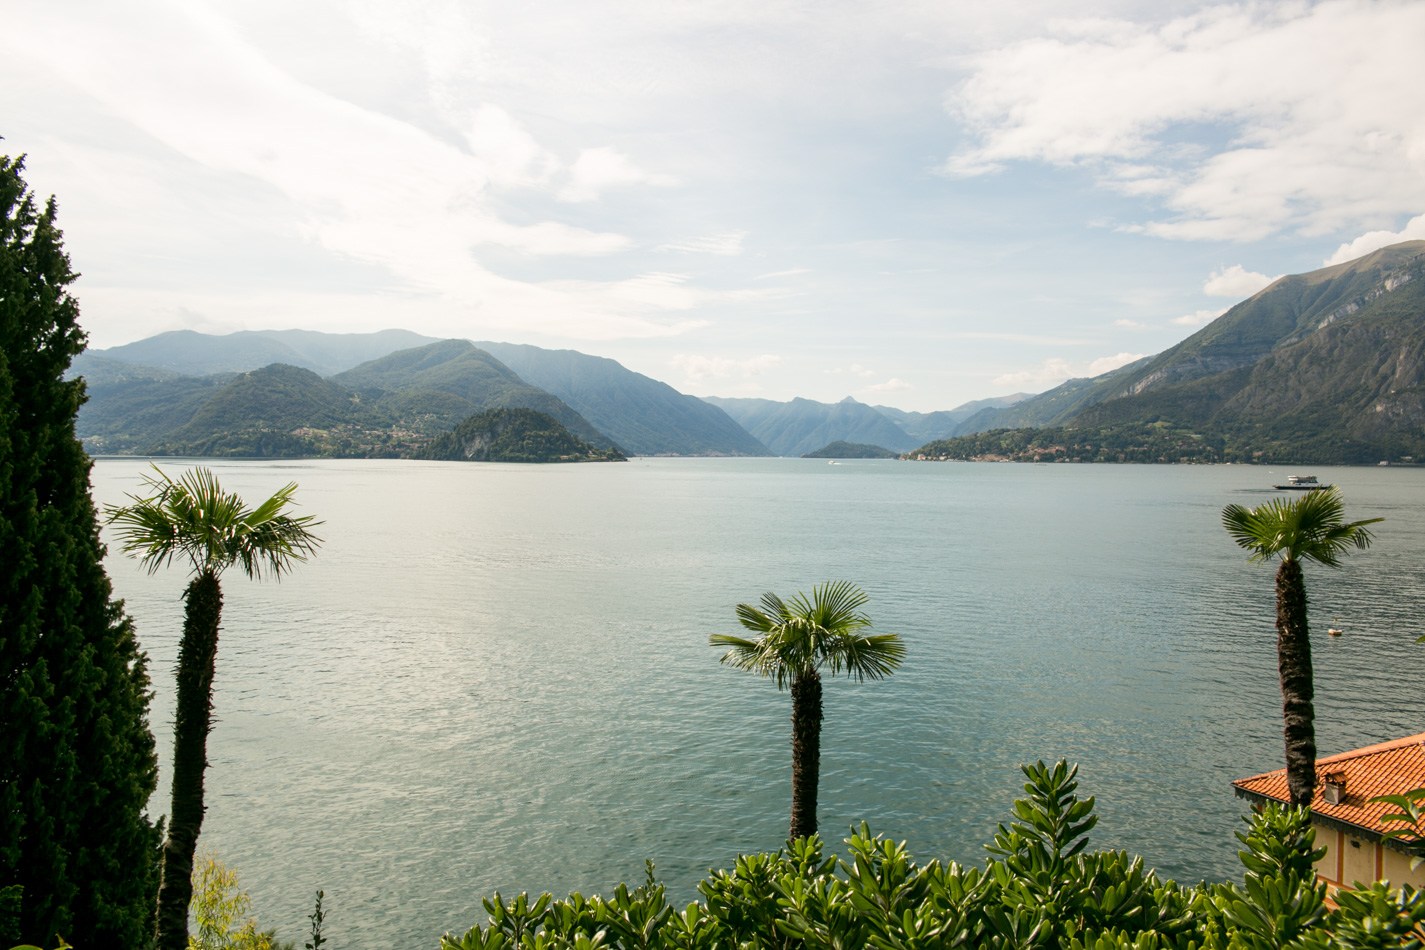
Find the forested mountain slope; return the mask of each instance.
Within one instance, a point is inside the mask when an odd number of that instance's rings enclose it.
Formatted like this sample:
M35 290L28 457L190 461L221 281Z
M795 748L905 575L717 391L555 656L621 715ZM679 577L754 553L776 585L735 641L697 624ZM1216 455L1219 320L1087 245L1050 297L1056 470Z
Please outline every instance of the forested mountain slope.
M302 456L389 457L407 455L471 416L485 409L547 407L603 450L614 444L558 398L523 382L503 364L464 341L448 341L387 357L328 380L303 367L276 363L250 372L191 378L154 369L148 377L107 360L94 365L116 381L90 384L90 401L81 411L75 429L91 452L221 456L293 457Z
M626 461L617 449L599 449L572 435L562 424L547 414L527 409L492 409L475 414L416 453L415 457L427 459L453 461L543 463L609 461Z
M1387 296L1419 274L1419 265L1425 258L1425 241L1408 241L1385 248L1349 262L1282 278L1236 306L1188 338L1160 354L1120 382L1122 388L1110 398L1181 383L1255 364L1273 350L1291 345L1359 311L1381 297Z
M721 409L659 381L629 370L616 361L569 350L552 350L521 344L482 342L475 345L497 357L524 380L559 397L627 451L640 455L768 455L768 449Z
M435 410L443 414L455 413L457 417L447 419L448 427L479 410L497 408L528 408L553 416L573 434L601 448L613 448L614 442L558 397L528 383L492 355L468 341L451 339L393 353L334 376L332 381L411 411ZM451 402L450 396L464 401L463 405Z
M1281 279L1171 349L1140 366L1089 382L1097 398L1053 419L1036 435L1004 435L1005 425L972 439L957 438L922 447L916 454L956 457L997 456L1036 457L1035 452L1089 458L1229 460L1316 463L1367 463L1425 458L1425 240L1396 245L1347 263Z

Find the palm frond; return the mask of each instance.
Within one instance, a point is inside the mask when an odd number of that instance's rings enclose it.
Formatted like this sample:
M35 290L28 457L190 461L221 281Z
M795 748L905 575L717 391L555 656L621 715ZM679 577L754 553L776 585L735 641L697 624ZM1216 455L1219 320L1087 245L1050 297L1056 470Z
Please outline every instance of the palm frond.
M844 630L868 627L872 624L868 617L857 612L868 600L867 595L855 585L843 581L827 583L814 588L810 604L800 592L794 602L801 616L814 625L826 630Z
M721 663L746 671L756 671L760 655L759 644L755 641L723 634L713 634L709 638L710 645L729 648L720 659Z
M884 679L896 671L906 656L905 643L895 634L866 636L846 636L831 655L829 667L835 676L845 670L848 676L859 681Z
M156 466L143 482L156 493L148 497L129 495L132 505L105 509L125 553L138 557L150 573L170 564L179 553L189 558L195 573L207 571L218 574L236 562L250 578L260 579L264 570L278 578L296 562L305 560L322 541L310 530L321 523L311 516L293 517L284 513L297 486L290 483L255 508L247 510L238 494L224 492L211 470L200 467L188 471L175 481Z
M1365 527L1383 520L1378 518L1346 523L1344 519L1345 505L1339 490L1333 488L1314 491L1301 498L1289 500L1276 499L1253 509L1232 503L1222 510L1223 526L1239 546L1253 552L1252 561L1262 561L1277 557L1287 560L1313 560L1329 566L1339 566L1340 558L1352 548L1365 549L1373 542L1373 534Z
M736 611L740 623L747 629L762 633L767 633L773 630L784 618L774 611L770 614L748 604L737 604ZM770 594L764 596L764 606L767 598L774 596Z
M858 632L871 626L871 620L858 610L868 601L867 595L854 585L843 581L815 586L810 597L800 592L786 602L770 592L761 598L762 609L745 603L736 606L737 617L744 627L761 635L754 640L718 634L709 638L712 645L729 647L721 662L776 680L778 688L785 688L800 677L825 669L833 675L844 673L859 680L884 678L897 669L905 654L904 643L895 635L863 636Z

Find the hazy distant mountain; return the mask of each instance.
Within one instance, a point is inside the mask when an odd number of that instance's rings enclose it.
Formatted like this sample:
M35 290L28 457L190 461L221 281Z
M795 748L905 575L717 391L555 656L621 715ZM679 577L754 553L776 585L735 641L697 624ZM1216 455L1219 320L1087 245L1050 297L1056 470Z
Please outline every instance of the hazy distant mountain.
M306 368L322 375L331 375L395 351L433 342L435 339L398 328L374 332L338 334L300 330L241 331L224 335L206 334L188 330L170 331L129 344L86 352L79 361L97 357L165 369L191 376L200 376L223 372L243 372L278 363Z
M836 441L872 444L904 452L921 444L921 440L909 435L881 412L849 397L836 404L828 404L797 398L785 403L762 399L702 397L708 402L722 409L774 453L783 456L800 456Z
M119 383L143 380L164 380L177 378L183 374L170 370L107 358L96 355L95 351L84 351L74 358L65 374L65 379L73 379L80 376L86 377L90 391L97 385Z
M354 390L367 391L389 403L405 405L409 411L423 406L444 413L459 413L448 421L448 427L480 410L499 408L524 408L546 413L562 423L572 434L600 448L612 448L615 443L557 396L531 385L495 357L466 340L447 340L386 355L331 377L334 382ZM453 401L450 397L463 400L464 404Z
M873 407L894 422L911 437L925 441L943 438L953 433L957 426L981 410L1010 407L1032 397L1026 393L1018 393L1007 396L987 398L968 402L950 410L942 410L928 413L912 412L885 406Z
M1153 357L1144 358L1096 377L1072 379L1043 393L1025 398L1012 405L1000 408L986 407L960 422L953 430L953 436L963 436L996 429L1038 427L1060 425L1071 419L1086 406L1110 397L1122 389L1122 381L1149 363Z
M768 455L769 450L717 406L677 391L667 384L632 371L613 360L569 350L550 350L530 345L484 342L475 345L494 355L527 382L558 396L624 449L638 455Z

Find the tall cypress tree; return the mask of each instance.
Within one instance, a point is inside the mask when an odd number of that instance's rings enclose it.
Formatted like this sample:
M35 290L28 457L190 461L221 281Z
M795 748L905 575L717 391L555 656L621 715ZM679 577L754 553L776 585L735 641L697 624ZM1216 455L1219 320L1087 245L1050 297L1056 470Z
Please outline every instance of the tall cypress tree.
M147 719L150 694L145 658L103 569L96 513L89 491L90 462L74 433L74 418L84 398L84 382L62 379L73 357L83 350L86 337L77 325L78 305L68 289L76 278L63 248L53 198L39 211L22 177L23 159L0 156L0 556L0 724L0 888L23 885L16 939L48 946L58 933L80 947L141 947L151 935L158 834L143 812L156 783L156 757Z

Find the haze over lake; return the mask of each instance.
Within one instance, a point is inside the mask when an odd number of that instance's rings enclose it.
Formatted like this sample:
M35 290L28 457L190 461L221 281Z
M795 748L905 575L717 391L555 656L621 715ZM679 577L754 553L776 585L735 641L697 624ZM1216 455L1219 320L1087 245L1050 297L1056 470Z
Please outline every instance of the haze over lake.
M340 947L434 946L440 934L485 920L479 899L493 891L602 891L641 878L646 857L683 902L705 871L784 840L790 801L790 697L769 683L718 665L708 634L737 631L735 604L843 578L865 587L876 632L901 634L910 650L902 671L881 684L827 684L819 823L833 849L853 821L906 842L917 856L975 863L1021 785L1018 762L1071 758L1103 816L1092 843L1140 853L1163 874L1189 881L1238 875L1233 832L1244 809L1228 782L1283 765L1270 566L1250 565L1219 525L1225 503L1260 504L1288 472L1257 467L994 465L768 459L637 459L627 464L549 466L365 461L205 462L251 503L296 479L301 510L325 520L320 554L278 585L226 575L206 820L201 843L241 870L260 923L297 938L316 888L326 889L330 941ZM1307 566L1316 668L1318 742L1322 755L1420 731L1425 634L1425 469L1315 469L1311 472L1345 490L1349 518L1384 517L1376 545L1336 570ZM146 576L135 562L111 553L107 567L150 655L160 755L171 752L172 672L182 620L183 567ZM147 460L102 458L94 465L94 496L102 506L138 489ZM166 774L152 811L167 810Z

